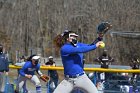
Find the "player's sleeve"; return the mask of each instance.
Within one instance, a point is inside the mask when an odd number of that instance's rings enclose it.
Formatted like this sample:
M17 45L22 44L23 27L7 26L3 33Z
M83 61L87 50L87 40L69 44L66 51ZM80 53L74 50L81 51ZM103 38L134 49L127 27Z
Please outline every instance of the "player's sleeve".
M61 53L64 54L70 54L81 53L85 53L90 51L96 49L96 45L91 45L91 46L86 44L82 44L80 45L76 47L75 47L71 45L67 45L61 48Z
M25 71L28 67L29 66L25 63L23 67L21 68L19 72L21 76L25 76Z

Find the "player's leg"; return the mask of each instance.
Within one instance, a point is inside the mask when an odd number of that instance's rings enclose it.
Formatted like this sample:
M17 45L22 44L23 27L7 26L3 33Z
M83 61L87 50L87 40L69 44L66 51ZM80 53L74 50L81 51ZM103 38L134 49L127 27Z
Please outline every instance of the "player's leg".
M52 93L54 88L53 82L51 77L48 83L49 84L48 88L50 89L48 89L49 93Z
M58 83L58 78L54 78L53 80L55 85L55 89L57 87Z
M73 89L73 82L72 82L69 80L64 79L57 87L54 91L53 93L71 93L71 92Z
M0 92L4 92L4 73L2 72L0 72Z
M40 81L36 75L32 75L34 76L31 78L31 81L35 84L36 88L36 92L39 93L41 93L41 85Z
M25 83L27 79L26 77L20 76L19 75L17 82L16 89L16 93L18 93L21 89L22 91L23 86Z
M26 80L23 85L23 93L28 93L28 91L26 85Z
M88 93L98 93L98 91L96 87L88 77L86 74L83 75L77 78L77 80L75 82L75 87L79 87L80 88Z

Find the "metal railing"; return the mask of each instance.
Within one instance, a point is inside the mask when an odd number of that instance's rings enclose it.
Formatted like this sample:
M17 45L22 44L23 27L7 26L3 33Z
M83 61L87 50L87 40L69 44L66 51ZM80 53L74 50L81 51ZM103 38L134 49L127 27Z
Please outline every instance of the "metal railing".
M140 73L140 69L134 69L136 70L128 69L113 69L107 68L109 69L99 68L84 68L85 72L86 71L94 72L92 71L101 72L108 72L121 73ZM46 66L41 66L40 69L43 70L64 70L64 68L62 67ZM20 66L10 65L9 64L9 68L14 69L20 69L21 67Z

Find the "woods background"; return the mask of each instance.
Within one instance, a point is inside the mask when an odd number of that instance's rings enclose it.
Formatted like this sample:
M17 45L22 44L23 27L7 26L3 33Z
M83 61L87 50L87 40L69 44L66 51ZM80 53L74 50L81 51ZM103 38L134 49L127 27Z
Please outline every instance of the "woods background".
M116 32L129 31L136 32L136 33L140 32L140 0L0 0L0 43L3 43L5 47L5 51L9 53L12 60L15 60L16 51L20 51L20 55L26 55L26 56L30 55L31 50L35 53L39 52L43 57L47 57L51 55L58 58L60 57L59 51L55 47L53 44L53 40L56 35L61 33L67 28L75 31L80 35L79 41L86 43L90 43L95 40L97 36L96 31L98 24L104 21L110 22L113 26L111 30L105 36L104 41L106 45L105 49L107 49L109 54L115 59L115 64L128 65L128 62L132 56L137 55L135 56L140 56L140 38L124 37L119 36L121 35L111 35L111 32L116 31ZM93 59L100 55L104 49L97 49L85 54L87 64L88 63L94 63Z

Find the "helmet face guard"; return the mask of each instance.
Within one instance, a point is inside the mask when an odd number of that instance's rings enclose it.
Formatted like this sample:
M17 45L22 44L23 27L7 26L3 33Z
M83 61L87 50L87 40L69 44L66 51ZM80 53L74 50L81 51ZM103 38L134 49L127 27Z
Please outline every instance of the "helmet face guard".
M33 56L32 58L32 62L33 60L35 65L36 65L40 62L39 61L40 56Z
M75 46L77 46L78 41L77 40L78 35L74 33L69 33L69 38L72 38L71 44Z
M35 61L35 64L36 66L39 62L39 60L33 60Z
M75 37L78 37L78 35L74 33L69 33L69 37L73 37L71 36Z

